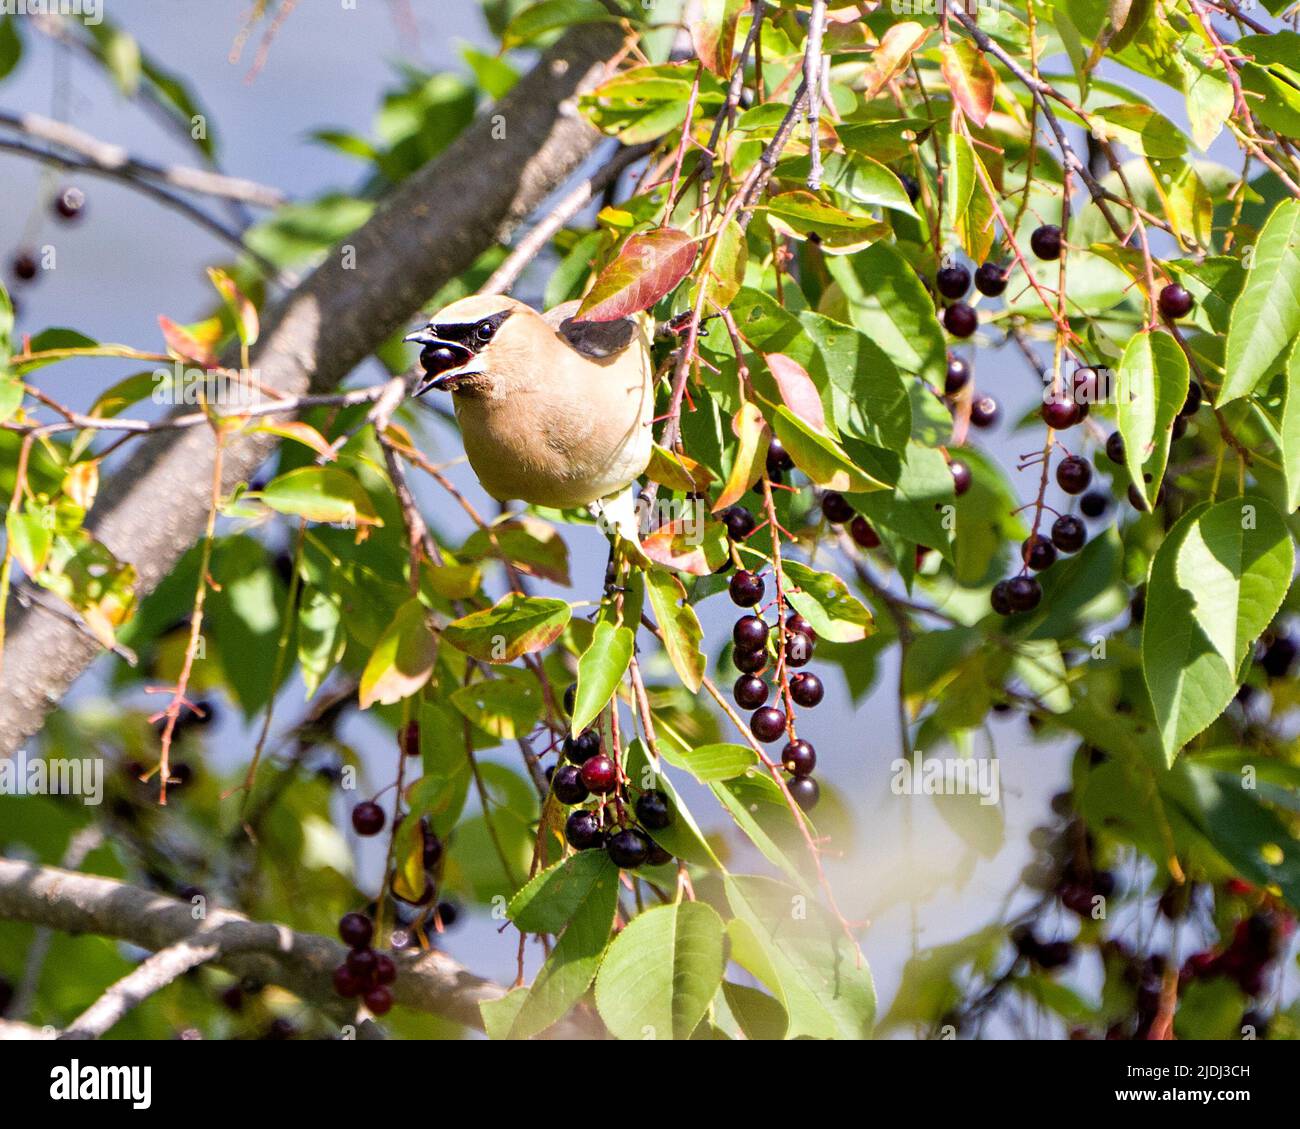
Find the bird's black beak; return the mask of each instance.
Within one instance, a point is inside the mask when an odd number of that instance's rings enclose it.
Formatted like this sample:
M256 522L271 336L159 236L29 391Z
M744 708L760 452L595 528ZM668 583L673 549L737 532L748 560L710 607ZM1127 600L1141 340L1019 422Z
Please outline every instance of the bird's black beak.
M464 345L440 338L433 332L431 327L426 327L405 337L403 341L423 345L419 360L426 374L415 390L414 395L419 396L430 390L436 390L451 386L456 378L454 370L461 368L472 359L474 353Z

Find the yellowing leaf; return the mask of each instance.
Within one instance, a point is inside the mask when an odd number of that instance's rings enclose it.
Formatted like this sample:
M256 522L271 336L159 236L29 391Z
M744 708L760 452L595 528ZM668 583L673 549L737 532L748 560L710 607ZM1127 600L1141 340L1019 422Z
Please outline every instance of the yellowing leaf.
M361 708L365 709L375 703L391 705L417 692L428 680L432 672L437 650L436 639L427 619L427 610L416 600L409 600L399 608L393 620L378 641L361 677L358 696Z
M955 100L967 118L982 128L986 123L993 105L997 77L991 64L972 40L963 39L955 43L945 43L942 48L941 70Z

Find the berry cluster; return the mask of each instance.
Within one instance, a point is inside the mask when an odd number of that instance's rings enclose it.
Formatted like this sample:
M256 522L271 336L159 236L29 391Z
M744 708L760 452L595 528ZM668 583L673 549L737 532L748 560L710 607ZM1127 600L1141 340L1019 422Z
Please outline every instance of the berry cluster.
M1246 996L1257 997L1265 991L1268 966L1282 954L1285 941L1294 928L1294 920L1272 909L1264 908L1237 922L1230 943L1219 950L1204 950L1190 955L1180 971L1180 980L1184 983L1197 979L1224 977L1233 980Z
M576 737L566 737L563 744L563 760L550 774L552 794L564 804L576 807L596 796L597 808L579 807L568 816L565 826L565 840L576 850L605 849L612 861L622 869L631 870L644 865L662 865L670 861L673 855L651 839L651 833L668 828L674 817L667 794L658 790L642 791L634 803L635 823L627 815L628 785L614 760L601 751L600 734L591 727ZM576 684L565 691L565 708L572 715L576 693Z
M396 966L392 958L371 948L374 932L373 922L367 915L357 912L349 912L340 919L338 929L340 937L350 950L344 962L335 968L332 979L335 992L343 998L361 997L367 1009L376 1016L382 1016L390 1010L393 1002L390 987L396 978Z
M813 744L794 735L793 707L813 708L823 700L825 688L818 674L802 669L813 657L817 635L809 622L801 615L786 608L783 629L774 634L761 614L748 613L737 620L733 629L733 664L742 672L732 691L739 708L753 711L749 725L754 738L766 744L788 737L781 753L781 763L791 778L786 785L791 795L804 811L812 810L820 797L820 788L811 775L817 763ZM739 568L729 580L729 595L739 608L755 608L762 603L767 586L759 574ZM843 495L828 493L822 497L822 512L834 525L859 520ZM782 648L774 666L778 704L784 691L786 710L767 704L772 690L762 677L772 660L771 649ZM799 671L787 678L790 668Z

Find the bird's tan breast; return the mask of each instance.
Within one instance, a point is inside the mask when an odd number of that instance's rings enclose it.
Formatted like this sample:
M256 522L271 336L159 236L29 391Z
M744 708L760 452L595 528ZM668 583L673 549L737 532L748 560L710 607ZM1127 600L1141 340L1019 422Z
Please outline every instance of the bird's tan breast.
M653 395L649 355L639 344L605 363L596 363L574 354L555 372L533 372L531 378L501 397L456 397L455 405L469 461L485 490L500 501L516 499L535 504L563 508L582 506L623 488L645 469L650 456Z

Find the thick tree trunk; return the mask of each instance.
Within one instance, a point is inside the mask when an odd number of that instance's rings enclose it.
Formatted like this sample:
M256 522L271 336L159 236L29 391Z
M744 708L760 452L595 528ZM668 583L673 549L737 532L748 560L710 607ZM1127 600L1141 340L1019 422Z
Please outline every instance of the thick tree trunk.
M350 236L278 307L250 359L260 382L290 393L330 390L395 330L410 321L423 302L523 220L584 161L600 138L576 113L574 97L597 79L620 45L620 33L609 25L588 25L571 30L506 97L470 126L444 154L410 177L385 200L370 221ZM143 440L128 465L106 483L88 525L110 550L139 569L141 595L149 592L203 532L210 494L214 439L207 428L158 434ZM0 675L0 755L9 755L36 731L98 650L76 627L37 608L13 614ZM224 455L225 489L247 478L273 449L275 437L263 435L228 441Z

